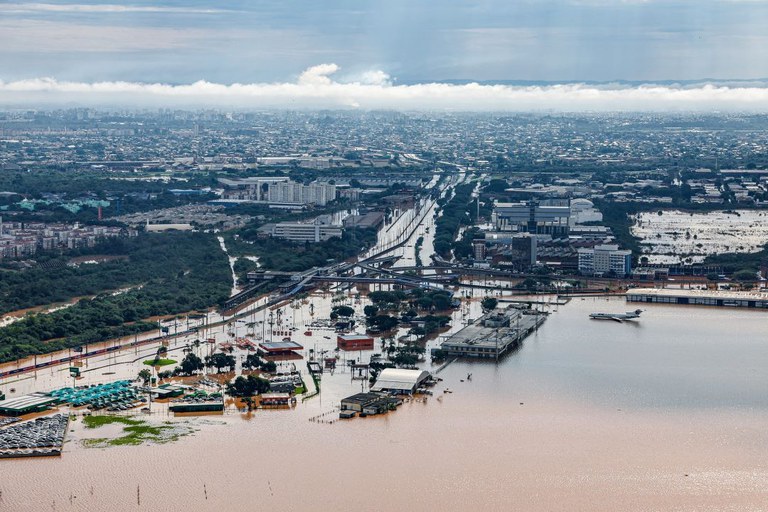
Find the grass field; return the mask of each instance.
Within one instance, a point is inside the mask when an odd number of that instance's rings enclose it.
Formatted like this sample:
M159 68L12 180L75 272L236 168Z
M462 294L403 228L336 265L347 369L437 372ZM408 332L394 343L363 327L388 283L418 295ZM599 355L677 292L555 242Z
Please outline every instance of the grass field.
M174 364L178 361L170 359L149 359L151 360L146 360L142 363L149 366L153 366L160 367Z
M127 445L138 445L147 442L159 444L175 441L180 437L193 432L189 427L168 422L162 425L149 425L146 421L119 416L97 415L83 417L83 422L86 428L95 428L116 423L123 424L123 435L115 438L104 438L88 439L83 441L84 445L90 447L122 446Z

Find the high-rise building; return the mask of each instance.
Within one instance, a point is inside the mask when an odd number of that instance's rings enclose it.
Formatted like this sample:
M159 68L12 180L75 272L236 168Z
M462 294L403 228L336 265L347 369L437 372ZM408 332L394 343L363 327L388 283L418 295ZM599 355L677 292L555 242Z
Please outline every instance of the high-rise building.
M474 258L475 261L480 261L485 259L486 255L486 249L485 240L473 240Z

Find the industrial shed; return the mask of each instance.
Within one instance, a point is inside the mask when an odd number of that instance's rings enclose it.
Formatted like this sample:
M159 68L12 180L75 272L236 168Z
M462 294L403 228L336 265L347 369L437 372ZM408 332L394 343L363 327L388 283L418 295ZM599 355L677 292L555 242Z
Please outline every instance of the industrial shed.
M385 368L380 374L375 384L371 387L371 391L378 391L411 394L430 376L429 372L422 370L399 369L393 368Z
M44 411L57 402L57 398L41 393L35 393L18 397L5 400L0 402L0 415L13 416L19 416L30 413Z

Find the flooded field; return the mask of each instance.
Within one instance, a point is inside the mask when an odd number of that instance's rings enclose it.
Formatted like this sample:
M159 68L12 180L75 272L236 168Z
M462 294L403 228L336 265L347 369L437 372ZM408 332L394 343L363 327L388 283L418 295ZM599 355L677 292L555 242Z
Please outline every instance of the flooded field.
M79 420L71 423L62 458L4 460L0 484L1 510L239 510L262 509L301 510L464 510L479 506L489 510L762 510L768 502L768 398L768 331L764 312L649 305L638 324L589 321L589 312L622 312L628 308L622 299L576 299L564 306L550 306L551 318L516 351L497 364L486 362L455 362L438 374L443 380L427 400L410 401L388 415L334 422L339 399L367 387L342 369L322 375L321 394L289 408L243 413L229 409L224 415L179 418L160 412L149 416L152 423L175 422L196 432L169 443L90 448L83 441L103 434L87 429ZM302 342L306 346L333 347L332 334L321 329ZM307 322L309 304L283 313L285 321ZM456 328L477 313L476 301L454 313ZM311 297L317 317L327 316L331 298Z
M745 253L760 251L768 241L768 212L755 210L737 210L701 213L689 213L676 210L664 210L660 216L657 211L637 214L635 223L631 230L632 234L642 239L643 252L649 258L649 263L670 264L702 262L707 255L730 252Z

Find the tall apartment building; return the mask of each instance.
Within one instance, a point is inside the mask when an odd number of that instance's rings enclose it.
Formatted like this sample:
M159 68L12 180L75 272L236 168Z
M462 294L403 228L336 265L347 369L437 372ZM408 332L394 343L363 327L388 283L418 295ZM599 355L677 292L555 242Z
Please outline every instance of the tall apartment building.
M272 203L305 204L314 204L322 207L336 198L336 186L325 183L314 183L307 185L291 181L285 181L287 182L277 183L269 187L267 194L267 202Z
M227 188L222 197L226 199L243 201L266 202L268 198L268 191L276 184L289 181L289 177L249 177L245 178L237 178L233 179L227 178L219 178L218 181Z
M222 197L229 200L246 201L280 204L305 205L313 204L320 206L324 206L336 198L336 187L327 183L314 183L307 185L292 181L286 177L249 177L235 179L219 178L219 182L226 187Z
M612 273L618 276L624 276L628 275L632 272L631 261L631 251L627 250L620 250L618 245L598 245L593 248L582 248L578 250L578 269L582 274L599 276Z

